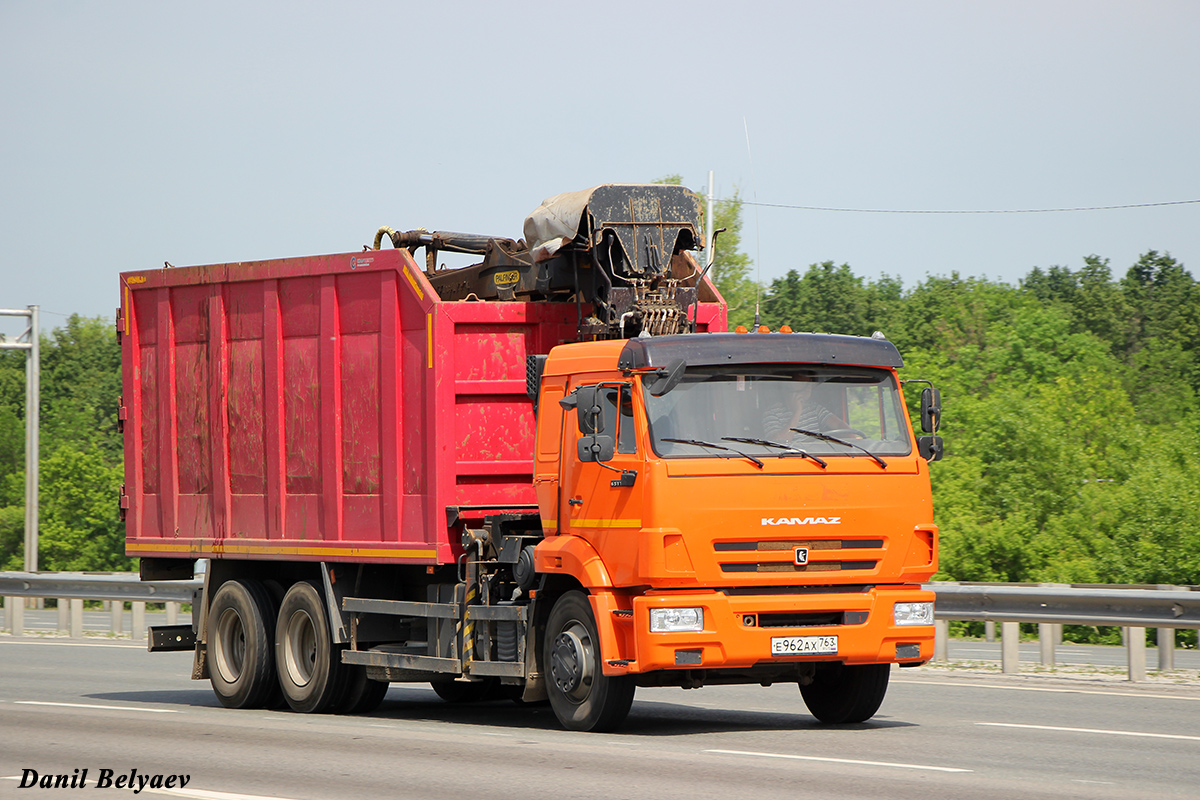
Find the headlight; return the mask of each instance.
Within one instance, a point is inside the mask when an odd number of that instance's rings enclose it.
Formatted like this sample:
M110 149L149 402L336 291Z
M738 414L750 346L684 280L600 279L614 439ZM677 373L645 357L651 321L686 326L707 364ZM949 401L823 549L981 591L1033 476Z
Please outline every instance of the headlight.
M930 602L919 602L917 603L896 603L894 607L894 624L899 626L928 625L934 624L934 604Z
M703 609L699 607L691 608L655 608L650 610L650 632L697 632L703 630Z

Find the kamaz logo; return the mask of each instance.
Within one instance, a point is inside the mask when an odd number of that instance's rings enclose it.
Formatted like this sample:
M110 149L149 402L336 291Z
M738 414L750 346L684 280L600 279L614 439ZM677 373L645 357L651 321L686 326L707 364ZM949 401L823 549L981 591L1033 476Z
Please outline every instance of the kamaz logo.
M790 526L801 525L835 525L840 524L840 516L832 517L809 517L801 518L797 517L783 518L761 518L761 526L775 526L786 525Z

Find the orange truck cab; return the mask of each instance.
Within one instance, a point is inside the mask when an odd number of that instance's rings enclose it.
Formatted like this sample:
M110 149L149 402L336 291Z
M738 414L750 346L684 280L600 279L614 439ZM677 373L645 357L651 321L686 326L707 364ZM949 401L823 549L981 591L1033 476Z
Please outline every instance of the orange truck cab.
M599 661L597 682L614 679L639 685L798 682L811 711L826 722L865 720L877 710L886 689L889 665L918 666L933 657L933 594L918 586L937 570L937 530L932 518L928 464L913 437L895 369L903 364L895 346L883 339L813 334L700 334L562 345L544 359L538 400L534 481L545 539L536 547L536 572L580 581L587 593L599 640L564 632L547 669L568 695L584 679L587 659Z

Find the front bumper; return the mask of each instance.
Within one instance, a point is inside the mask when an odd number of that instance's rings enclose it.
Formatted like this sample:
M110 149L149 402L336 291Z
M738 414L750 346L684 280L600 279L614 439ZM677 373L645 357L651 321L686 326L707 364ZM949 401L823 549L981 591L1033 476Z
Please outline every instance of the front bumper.
M791 663L807 661L835 661L850 664L898 663L917 665L933 658L934 625L896 626L893 621L893 605L902 602L934 602L934 593L906 585L835 593L807 594L726 594L719 591L666 592L632 597L632 610L617 610L605 602L595 603L597 612L610 611L605 617L615 626L604 650L604 673L615 675L682 669L745 669L766 663ZM650 608L701 607L704 613L704 629L698 632L650 633ZM838 636L837 654L772 656L771 638L788 636ZM786 625L788 615L842 616L844 623ZM763 626L764 622L778 623L784 619L783 626Z

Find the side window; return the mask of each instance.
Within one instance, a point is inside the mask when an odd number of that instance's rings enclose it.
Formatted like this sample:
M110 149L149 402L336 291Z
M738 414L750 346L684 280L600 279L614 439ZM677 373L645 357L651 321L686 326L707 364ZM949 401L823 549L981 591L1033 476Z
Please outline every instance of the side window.
M615 434L617 445L617 453L626 454L636 454L636 441L631 388L628 384L620 387L605 387L603 409L605 431L611 435Z

